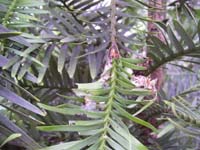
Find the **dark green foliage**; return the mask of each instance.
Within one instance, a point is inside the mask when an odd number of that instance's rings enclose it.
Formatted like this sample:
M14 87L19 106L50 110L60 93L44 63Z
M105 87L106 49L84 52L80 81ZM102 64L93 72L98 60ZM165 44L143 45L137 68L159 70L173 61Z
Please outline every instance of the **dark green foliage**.
M113 0L115 7L98 0L38 0L34 1L28 0L0 0L0 48L0 102L1 108L0 113L0 147L7 143L31 150L39 149L44 150L77 150L81 149L94 150L140 150L153 149L174 150L187 148L194 149L199 140L199 108L190 97L193 92L199 92L199 84L179 93L170 99L165 92L158 91L149 76L160 67L166 66L170 64L180 67L197 75L200 55L200 31L199 10L195 7L197 14L191 8L192 4L186 1L175 1L167 6L169 20L169 22L152 20L147 17L147 8L153 11L157 9L142 1L136 0ZM164 42L159 39L152 33L147 33L146 25L149 21L155 23L163 33L166 41ZM113 44L112 36L114 31L115 43L120 56L113 58L116 54L110 55ZM141 77L149 84L140 86L134 81L136 77ZM141 57L141 49L148 49L147 57ZM113 28L111 14L115 16L116 21ZM194 70L191 66L198 66Z

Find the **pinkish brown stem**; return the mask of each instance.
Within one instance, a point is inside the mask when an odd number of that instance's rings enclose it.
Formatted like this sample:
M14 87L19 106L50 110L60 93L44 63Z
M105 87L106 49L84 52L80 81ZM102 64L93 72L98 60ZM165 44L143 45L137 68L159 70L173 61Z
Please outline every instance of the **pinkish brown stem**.
M152 19L152 20L161 21L165 20L166 18L166 0L149 0L149 5L156 9L149 9L148 13L148 17ZM157 82L156 87L158 91L162 86L164 78L164 72L162 67L160 67L151 74L151 78L153 79L157 79ZM165 42L165 39L162 33L156 26L153 22L149 22L148 25L148 29L149 33L150 33L157 37L164 42Z

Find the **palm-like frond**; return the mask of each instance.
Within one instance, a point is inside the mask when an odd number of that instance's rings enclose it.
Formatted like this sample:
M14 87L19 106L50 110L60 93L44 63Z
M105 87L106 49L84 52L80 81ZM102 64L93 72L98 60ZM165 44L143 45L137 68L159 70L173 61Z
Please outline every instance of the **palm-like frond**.
M39 126L38 129L45 131L62 131L77 132L78 136L77 140L56 145L45 149L107 149L139 149L148 149L142 143L134 132L129 131L132 126L138 129L136 124L149 128L156 132L156 128L146 121L144 121L157 115L166 117L167 112L167 120L182 130L188 132L184 125L199 126L198 110L188 105L182 105L183 95L177 96L172 99L175 101L167 101L165 105L162 103L154 103L154 100L149 100L150 91L144 88L139 89L131 82L133 75L127 71L133 70L140 73L143 71L147 75L151 74L156 69L164 64L183 57L188 59L181 60L198 64L200 63L187 58L199 57L199 25L194 27L194 35L189 34L179 22L175 21L170 25L166 25L160 22L155 21L164 33L166 41L164 42L149 34L147 45L149 50L147 55L151 58L152 62L147 70L139 64L143 62L139 59L126 58L123 56L132 56L139 49L145 47L146 36L145 25L147 21L154 21L142 15L147 13L147 9L153 10L157 9L141 1L125 0L126 1L116 0L115 11L113 14L112 4L105 5L99 0L50 0L47 2L39 1L33 2L29 0L10 0L6 1L0 0L0 7L4 9L0 13L2 26L0 26L0 38L3 39L1 46L3 50L0 56L0 66L2 70L0 90L0 95L19 106L12 105L5 100L1 101L1 105L15 114L14 117L20 116L25 124L33 129L39 124L45 122L49 126ZM102 67L106 61L105 57L106 51L113 43L112 34L115 27L115 39L122 58L112 60L111 68L106 73L108 77L102 75L97 82L86 84L78 84L78 90L74 90L79 97L72 96L71 88L76 86L74 82L89 82L97 80L102 71ZM42 100L38 105L47 110L48 117L44 118L33 115L30 117L26 110L43 115L43 111L31 103L34 98ZM180 149L182 147L172 143L175 139L170 139L171 134L168 132L164 136L159 139L162 144L163 148L174 146ZM95 110L88 110L86 106L88 100L99 107ZM188 8L185 2L180 2L184 7L192 18L194 18L193 14ZM169 144L163 144L161 138L169 138ZM37 144L25 135L23 135L33 142L33 147L40 148ZM114 27L112 21L112 14L116 20ZM13 131L21 133L21 130L14 130L5 136L10 135ZM1 120L1 128L5 129L4 125ZM106 82L101 82L104 77L106 78ZM64 96L68 101L62 100ZM140 114L146 116L139 118ZM12 128L6 128L7 132ZM21 137L23 143L25 139ZM39 131L33 132L39 134ZM13 125L9 121L8 124ZM131 119L133 123L129 122ZM38 98L34 97L35 94Z
M165 35L166 42L163 42L159 39L154 36L149 36L150 45L148 53L148 56L152 59L152 63L149 68L148 74L152 72L158 68L159 67L169 62L173 61L178 60L184 57L187 58L194 58L199 57L199 50L200 48L197 40L198 32L195 33L195 36L191 37L185 30L181 24L177 21L174 20L174 29L168 25L164 25L163 23L158 23L163 30L163 35ZM199 63L188 59L185 60L189 62L197 64ZM196 25L196 31L198 31L198 27ZM178 63L177 66L179 66Z
M9 38L9 40L7 40L1 41L1 48L3 49L2 54L7 57L8 61L3 67L3 69L8 70L12 72L12 76L13 78L17 78L21 80L25 75L26 77L27 72L30 72L30 67L33 61L36 65L41 65L43 64L39 60L34 58L33 54L29 54L32 53L41 46L39 45L32 45L33 42L28 38L25 39L23 36L27 37L27 32L29 32L29 29L37 26L38 25L42 28L42 24L38 16L42 14L46 14L48 12L45 10L41 8L46 4L42 1L38 1L34 3L31 2L33 1L25 0L20 1L16 0L10 0L6 1L0 1L1 7L4 8L0 13L1 19L0 21L2 26L1 27L1 31L19 31L21 32L21 36ZM12 55L14 52L15 56L13 58ZM36 37L34 37L35 41L37 41ZM25 65L24 62L28 62Z
M86 58L86 63L91 64L89 65L91 72L91 77L94 79L97 75L99 73L97 69L100 70L99 66L91 63L91 59L98 59L100 64L102 60L102 53L107 47L109 43L104 41L105 38L109 36L109 33L104 31L107 30L106 27L102 21L102 25L99 25L100 29L95 29L98 24L94 23L106 18L108 8L104 7L98 10L96 8L100 1L90 1L92 2L86 1L58 1L50 1L49 6L49 10L52 16L48 18L46 23L48 27L54 25L55 29L54 30L58 33L47 33L56 36L60 36L62 40L61 39L61 44L65 45L65 47L61 48L59 58L59 64L58 71L61 72L63 66L66 62L66 58L63 54L67 55L67 53L70 55L71 59L69 62L68 72L71 78L74 76L77 64L81 57L88 56L88 61ZM92 15L96 16L96 21L92 24ZM101 9L106 12L105 16L101 15ZM56 9L51 9L56 6L54 5L58 5ZM103 30L101 26L105 26ZM67 48L66 46L67 43Z
M156 132L156 129L152 125L147 122L132 115L126 111L127 107L132 104L136 105L143 101L143 96L149 95L150 91L146 89L139 89L135 87L135 85L128 80L130 74L126 72L125 68L127 67L127 64L132 64L136 70L145 69L135 65L136 61L128 59L121 58L113 60L112 67L105 73L110 76L104 85L99 81L93 83L85 84L78 84L78 91L74 92L78 94L82 91L85 99L90 99L95 102L99 105L103 105L103 110L97 110L92 111L79 106L73 105L67 106L63 105L54 106L50 106L42 104L39 104L39 106L47 110L67 115L84 115L93 120L82 121L84 120L69 120L74 123L67 125L41 126L37 128L43 131L72 131L79 132L79 134L86 137L81 140L62 144L50 147L47 149L53 149L57 148L62 149L79 149L83 148L92 149L110 149L108 148L117 149L147 149L143 144L138 141L135 137L130 134L127 126L122 120L122 118L126 118L133 121L135 123L140 124L149 128ZM127 99L124 95L130 95L136 97L133 99ZM140 98L140 101L135 100ZM147 102L152 104L152 101Z
M163 150L161 149L170 150L175 150L180 149L178 150L183 150L187 148L188 149L196 149L198 146L198 141L193 140L193 137L188 136L183 133L178 132L181 130L176 130L175 126L170 123L168 123L161 129L160 130L158 136L157 134L157 139L156 139L154 144L148 149L153 150L154 150L156 146L156 150L157 149Z
M186 100L187 98L186 96L191 93L194 92L198 92L200 87L199 85L196 85L191 88L187 90L184 91L178 95L173 97L170 101L165 101L167 105L171 108L172 112L179 121L181 121L179 126L177 122L177 124L174 124L180 127L181 127L181 124L185 121L184 126L189 126L198 127L200 122L199 113L198 107L196 106L192 106L191 102L193 101L189 102ZM170 121L171 121L173 122L174 121L170 119ZM195 135L196 130L195 132L193 132ZM191 132L192 134L192 131Z

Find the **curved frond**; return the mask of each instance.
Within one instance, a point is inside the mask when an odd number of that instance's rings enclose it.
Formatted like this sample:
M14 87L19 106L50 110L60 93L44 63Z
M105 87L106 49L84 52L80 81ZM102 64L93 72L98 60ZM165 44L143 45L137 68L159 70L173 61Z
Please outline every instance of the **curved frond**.
M85 100L85 104L82 106L50 106L42 104L39 104L39 106L47 110L67 115L85 115L91 119L86 121L80 120L70 120L68 125L43 126L39 126L38 129L44 131L48 132L55 131L73 131L77 132L85 137L84 139L75 142L71 142L63 144L50 147L47 149L53 149L57 147L61 148L63 146L64 149L80 149L82 148L104 150L102 149L119 149L126 150L124 149L132 150L133 148L139 150L143 149L147 149L144 145L137 140L133 135L131 135L127 126L123 121L123 118L130 120L136 123L151 129L156 133L156 128L149 123L133 115L126 111L128 106L135 103L139 95L140 99L139 103L143 101L143 97L140 97L142 95L146 96L152 93L147 89L142 89L136 88L134 84L129 81L126 70L127 66L124 66L125 63L132 64L137 67L135 63L137 61L130 62L129 59L120 58L118 59L113 59L112 66L104 73L99 81L93 83L85 84L78 84L78 90L74 90L78 95L82 95ZM132 96L132 99L128 100L125 95ZM108 79L104 81L107 75ZM95 109L94 109L92 105L95 105Z
M152 58L152 63L149 68L149 70L147 74L153 73L152 72L161 66L169 62L177 60L182 59L182 57L188 58L187 60L187 62L198 64L191 60L189 58L199 58L200 47L198 43L197 41L196 43L196 36L194 36L194 39L189 35L188 34L183 27L178 21L174 21L174 27L172 31L172 29L169 25L167 26L162 23L158 23L163 30L163 35L165 35L166 42L162 42L161 40L154 36L149 35L149 40L150 44L148 54L148 58L149 56L151 60ZM194 34L197 36L198 32ZM177 64L177 66L181 66L179 65ZM181 67L184 68L184 67L185 66ZM197 25L196 28L197 30Z

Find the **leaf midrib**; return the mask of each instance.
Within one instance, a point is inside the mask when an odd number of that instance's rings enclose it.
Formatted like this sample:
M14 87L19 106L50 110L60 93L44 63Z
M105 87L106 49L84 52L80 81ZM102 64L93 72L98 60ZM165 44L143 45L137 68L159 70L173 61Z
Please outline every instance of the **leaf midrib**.
M106 146L106 140L108 132L108 131L110 124L110 119L111 113L113 106L113 102L115 98L114 98L116 90L116 87L115 89L117 82L117 75L116 64L116 60L113 60L113 67L111 71L111 89L109 94L109 98L107 104L106 110L105 111L106 113L104 121L105 122L104 125L103 129L104 129L102 134L100 138L101 142L100 145L99 150L104 150Z

